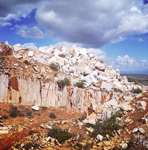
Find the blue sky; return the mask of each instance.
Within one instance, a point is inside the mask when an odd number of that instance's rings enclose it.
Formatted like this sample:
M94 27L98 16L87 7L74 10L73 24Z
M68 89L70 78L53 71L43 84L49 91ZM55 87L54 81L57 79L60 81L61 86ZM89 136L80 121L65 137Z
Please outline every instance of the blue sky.
M52 45L58 48L61 46L76 47L82 47L88 50L88 51L97 55L104 60L107 65L112 65L115 69L119 68L123 73L148 73L148 0L111 0L113 1L107 0L67 0L30 0L0 0L0 41L8 41L12 45L19 43L27 47L31 47L36 49L42 46L47 46Z

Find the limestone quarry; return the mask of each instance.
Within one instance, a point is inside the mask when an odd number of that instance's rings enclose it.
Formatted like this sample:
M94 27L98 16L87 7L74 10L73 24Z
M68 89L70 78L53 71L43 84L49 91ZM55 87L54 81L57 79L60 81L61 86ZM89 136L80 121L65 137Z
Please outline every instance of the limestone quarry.
M148 96L147 89L144 85L128 81L126 76L120 76L120 71L112 69L112 67L105 64L99 57L80 49L73 49L62 47L58 50L53 47L42 47L37 50L29 49L25 49L19 44L12 46L7 43L1 43L0 46L0 135L0 149L101 149L128 149L129 146L132 149L148 149L148 127L147 110ZM117 132L112 135L105 135L97 134L95 138L91 138L91 134L95 131L93 127L98 121L102 122L106 118L110 118L115 112L122 112L122 117L116 117L116 122L119 122L121 128L117 130ZM72 135L70 139L66 141L63 145L55 138L47 136L47 129L49 130L53 128L53 126L60 127L64 129L68 128ZM8 118L3 116L8 115L9 107L14 106L20 111L33 110L33 117L30 118L17 116L16 119L10 117ZM26 142L29 143L29 141L38 141L38 147L32 146L25 147ZM49 113L54 111L57 117L54 119L49 119ZM86 117L82 120L77 120L78 118L84 116ZM141 94L137 94L137 90L141 91ZM35 131L30 134L26 134L30 131ZM14 136L21 135L18 139ZM44 112L41 108L47 108ZM64 114L61 117L60 114ZM93 126L87 126L88 124Z

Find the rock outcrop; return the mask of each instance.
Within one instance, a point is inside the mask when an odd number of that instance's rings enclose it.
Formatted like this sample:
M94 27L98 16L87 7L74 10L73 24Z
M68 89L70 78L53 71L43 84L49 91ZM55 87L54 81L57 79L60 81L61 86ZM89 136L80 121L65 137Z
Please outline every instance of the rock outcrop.
M51 147L57 149L63 148L86 149L137 149L142 150L148 148L148 106L148 94L145 87L139 84L132 82L128 82L127 77L121 77L119 69L115 70L110 66L105 65L103 61L96 56L82 50L77 49L61 48L60 50L50 47L45 47L41 48L37 51L30 49L22 49L22 45L18 44L13 47L14 51L14 55L1 55L0 60L0 129L1 141L0 149L51 149ZM65 137L61 131L64 129L64 134L72 133L73 135L63 143L60 139ZM58 136L52 135L47 131L56 131L59 129L60 133L57 132ZM52 118L50 114L55 114ZM9 46L7 42L6 47ZM140 94L136 93L143 92Z
M13 50L12 47L11 47L8 45L2 42L0 44L0 56L4 56L11 55L13 54Z
M29 49L21 49L20 44L18 49L18 45L13 46L14 50L14 54L11 58L7 58L3 62L7 66L3 70L0 76L0 102L22 104L27 105L60 107L63 106L69 109L81 112L85 112L88 114L90 106L93 111L90 112L94 112L101 118L106 117L104 116L110 117L113 112L119 109L123 109L124 111L131 110L128 108L128 104L133 97L135 97L133 90L138 88L144 90L142 86L134 83L129 83L126 77L121 77L119 70L115 70L110 66L105 65L103 61L98 58L97 56L90 54L86 51L81 50L77 49L76 50L62 47L60 50L51 47L47 47L43 49L36 51ZM68 78L72 84L69 86L64 86L62 89L57 83L65 78ZM57 65L60 71L55 71L50 68L51 63ZM78 83L83 83L85 88L79 88ZM10 47L3 43L0 45L4 45L12 50Z

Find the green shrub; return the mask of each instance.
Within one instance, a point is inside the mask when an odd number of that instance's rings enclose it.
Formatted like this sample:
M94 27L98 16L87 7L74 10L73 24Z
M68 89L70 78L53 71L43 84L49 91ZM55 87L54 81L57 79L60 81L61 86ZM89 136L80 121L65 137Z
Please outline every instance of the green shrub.
M33 134L38 132L32 130L28 132L28 135L33 135Z
M57 82L58 86L62 89L65 87L63 86L67 86L65 85L70 86L71 84L70 79L66 78L62 79L64 80L58 80Z
M9 114L10 112L10 117L13 117L14 118L18 116L20 117L24 117L24 115L25 117L24 112L19 111L17 107L11 106L10 110Z
M131 77L127 77L129 83L130 82L137 82L137 79Z
M70 86L71 84L70 79L68 78L64 78L64 81L65 85Z
M46 110L48 108L44 106L41 107L42 110Z
M138 93L136 94L142 93L142 90L139 88L135 89L134 88L134 93Z
M18 111L17 107L12 106L10 110L10 117L14 118L17 117L18 113Z
M24 62L26 65L30 65L29 61L28 60L24 60Z
M55 113L51 112L49 115L50 118L56 118L56 117Z
M33 149L37 149L41 146L39 144L34 142L29 142L31 143L26 143L23 147L23 149L30 150L28 149L32 149L33 146Z
M77 82L76 85L78 88L84 88L84 82L83 81L81 82Z
M28 110L27 108L26 112L26 116L31 117L32 115L32 113L29 108Z
M8 116L6 115L0 115L0 119L8 119Z
M61 143L65 143L64 142L72 137L72 133L71 135L68 131L68 129L62 130L61 128L57 129L59 128L54 128L50 130L49 129L48 136L50 136L58 140L60 144Z
M81 121L85 120L86 116L83 115L83 116L77 119L80 121Z
M59 70L59 65L54 63L51 63L49 66L52 70L57 71Z
M110 118L107 118L102 122L97 121L95 125L93 126L94 130L93 134L92 135L95 139L97 135L100 134L105 137L108 133L109 136L113 136L115 131L117 131L120 127L118 123L116 123L116 119L117 117L121 118L122 117L122 113L118 111L119 112L113 113L115 114L112 114Z

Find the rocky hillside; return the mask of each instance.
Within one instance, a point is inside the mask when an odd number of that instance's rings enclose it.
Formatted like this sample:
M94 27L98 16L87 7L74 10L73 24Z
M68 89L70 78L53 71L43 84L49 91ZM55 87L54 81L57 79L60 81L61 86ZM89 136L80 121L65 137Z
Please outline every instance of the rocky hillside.
M35 129L30 129L36 132L31 133L31 137L38 135L39 141L42 140L43 135L35 131L39 128L55 129L54 127L60 127L64 124L66 128L72 128L72 138L66 142L64 147L72 147L75 149L88 149L94 148L107 149L119 148L126 149L132 142L136 142L133 146L143 148L148 147L146 141L147 137L145 134L147 129L146 124L141 123L144 117L147 124L146 118L147 102L147 92L144 86L131 82L129 83L125 76L120 76L120 71L112 69L112 67L105 65L103 61L98 58L98 57L80 49L71 49L62 47L59 50L52 47L45 47L41 48L36 51L31 49L23 49L20 44L14 45L13 47L6 43L0 43L0 91L1 113L2 125L0 133L3 134L2 139L7 137L7 133L11 137L14 133L10 131L18 130L8 121L4 122L9 118L3 116L8 115L13 118L9 113L12 109L8 110L3 108L6 104L11 106L13 103L13 111L16 112L15 117L20 117L18 112L22 112L23 116L28 112L27 106L28 107L32 106L33 111L37 111L41 115L34 114L33 124L39 121L40 115L44 116L47 114L41 114L40 109L45 107L66 108L62 111L66 111L66 109L85 114L80 120L77 120L79 116L77 114L74 118L78 121L73 120L63 123L58 120L52 123L48 123L48 127L44 124L38 124ZM37 144L39 149L47 148L52 146L52 148L60 146L63 141L57 141L56 144L49 144L52 140L54 141L58 139L50 139L52 133L47 134L45 133L44 138L46 142L41 146L38 142ZM26 144L23 140L23 146L19 143L17 144L8 144L11 150L11 145L13 145L20 150ZM138 134L139 141L140 136L144 136L139 144L132 139L132 137ZM78 134L79 138L73 139L82 128L84 133L80 133L83 137ZM21 130L28 128L28 124L22 123ZM23 105L26 107L22 109L18 107ZM138 92L143 94L137 96ZM66 129L66 136L69 136ZM24 136L20 137L25 141ZM132 117L138 115L136 119ZM135 121L140 121L136 125ZM90 140L89 144L85 141ZM35 147L33 144L30 148ZM101 131L106 130L106 133ZM111 120L106 120L105 118L110 119ZM77 129L73 128L74 125Z

